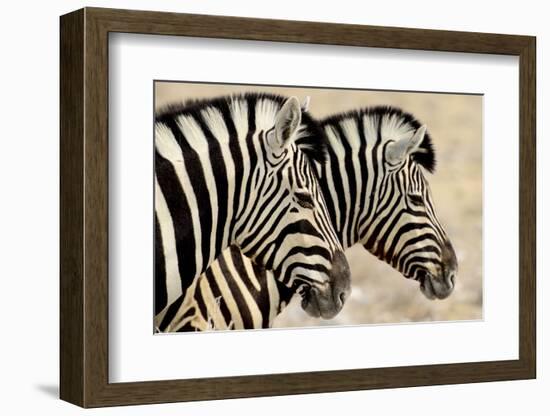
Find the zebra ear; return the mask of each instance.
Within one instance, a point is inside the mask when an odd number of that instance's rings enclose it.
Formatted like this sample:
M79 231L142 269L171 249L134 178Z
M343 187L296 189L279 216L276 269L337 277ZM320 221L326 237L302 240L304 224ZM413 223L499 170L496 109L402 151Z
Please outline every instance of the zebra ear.
M274 151L279 151L285 148L295 136L301 122L301 110L299 100L295 97L290 97L285 102L276 116L274 130L274 136L269 142Z
M311 97L310 96L306 96L303 101L301 105L301 108L302 112L307 112L309 109Z
M412 137L399 139L399 140L389 144L386 149L386 158L387 162L393 165L400 163L408 156L420 150L420 147L422 143L427 129L426 125L423 125L418 128Z

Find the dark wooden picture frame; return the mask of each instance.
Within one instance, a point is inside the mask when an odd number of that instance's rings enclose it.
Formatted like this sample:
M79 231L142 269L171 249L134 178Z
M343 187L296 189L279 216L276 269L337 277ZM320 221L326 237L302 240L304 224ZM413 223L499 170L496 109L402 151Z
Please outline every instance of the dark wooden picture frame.
M381 27L199 15L89 8L84 8L61 17L60 26L61 177L60 253L60 395L63 400L85 407L90 407L341 391L536 378L536 257L536 151L535 136L536 114L536 42L534 37L524 36ZM519 201L519 359L515 360L348 370L124 383L109 383L108 372L108 67L108 36L110 32L305 43L508 55L519 56L519 158L520 162Z

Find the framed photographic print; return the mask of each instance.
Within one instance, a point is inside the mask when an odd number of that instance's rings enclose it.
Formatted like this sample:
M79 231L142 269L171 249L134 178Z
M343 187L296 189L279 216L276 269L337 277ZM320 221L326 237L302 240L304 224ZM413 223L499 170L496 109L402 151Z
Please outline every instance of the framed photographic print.
M536 374L535 293L535 37L90 8L86 8L61 17L61 399L86 407L355 390L534 378Z

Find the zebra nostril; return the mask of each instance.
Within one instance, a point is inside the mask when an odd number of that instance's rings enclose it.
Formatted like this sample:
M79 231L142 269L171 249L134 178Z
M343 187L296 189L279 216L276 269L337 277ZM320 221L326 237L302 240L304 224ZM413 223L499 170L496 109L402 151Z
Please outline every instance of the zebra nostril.
M339 299L342 305L345 303L346 298L346 294L347 293L344 292L340 293L339 298Z
M453 272L448 275L447 281L450 288L454 288L455 284L455 273Z

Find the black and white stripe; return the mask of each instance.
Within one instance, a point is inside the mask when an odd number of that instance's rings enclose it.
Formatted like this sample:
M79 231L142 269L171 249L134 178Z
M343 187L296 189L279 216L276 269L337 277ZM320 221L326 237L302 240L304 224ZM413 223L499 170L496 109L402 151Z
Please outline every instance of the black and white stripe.
M198 278L225 249L233 244L257 264L274 271L286 287L296 289L306 287L315 295L311 300L323 315L333 316L340 310L349 288L349 273L339 241L333 229L312 163L324 164L325 160L326 137L315 121L301 110L297 99L263 94L247 94L191 103L178 108L172 107L156 117L155 128L155 325L162 331L169 331L179 310L186 307L186 294L193 293ZM228 282L220 281L216 290L220 293L228 290Z
M431 138L424 127L412 115L392 107L375 107L329 117L321 122L328 139L328 163L317 165L320 182L334 228L344 249L358 243L409 278L419 281L422 292L430 299L447 297L453 290L457 264L455 255L449 239L437 218L425 171L432 173L435 168L435 156ZM178 330L270 327L275 317L291 298L294 293L278 285L273 273L251 264L249 260L241 256L239 250L233 247L217 258L224 267L213 267L200 279L193 305L193 311L189 311ZM207 296L212 281L222 278L232 282L232 287L226 291L217 291ZM252 288L242 283L254 280L258 283ZM245 315L253 318L241 319ZM210 318L216 315L214 322ZM302 293L307 300L307 293Z

